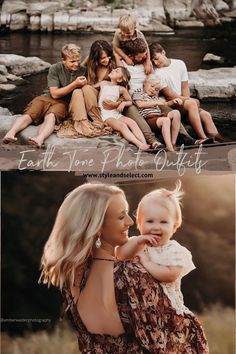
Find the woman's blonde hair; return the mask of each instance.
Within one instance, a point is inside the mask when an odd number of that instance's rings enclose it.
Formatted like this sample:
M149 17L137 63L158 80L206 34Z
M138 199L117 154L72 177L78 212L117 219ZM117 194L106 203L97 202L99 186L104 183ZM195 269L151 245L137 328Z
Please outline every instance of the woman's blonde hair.
M121 194L125 197L124 192L118 187L106 184L92 183L87 183L80 186L67 195L60 208L57 215L54 226L48 240L45 245L43 255L41 261L41 267L42 271L39 281L45 284L52 285L62 288L65 283L71 286L74 284L76 271L80 271L88 258L92 253L92 249L97 238L97 234L100 230L103 224L105 215L111 199L114 195Z
M141 221L141 209L144 203L145 201L145 203L151 200L155 200L159 204L168 208L168 210L174 209L175 213L175 230L179 228L181 226L182 222L181 200L184 194L184 193L181 189L181 181L179 180L178 179L175 189L171 191L164 188L157 189L152 191L144 196L139 203L138 206L136 214L136 219L138 227L140 227Z

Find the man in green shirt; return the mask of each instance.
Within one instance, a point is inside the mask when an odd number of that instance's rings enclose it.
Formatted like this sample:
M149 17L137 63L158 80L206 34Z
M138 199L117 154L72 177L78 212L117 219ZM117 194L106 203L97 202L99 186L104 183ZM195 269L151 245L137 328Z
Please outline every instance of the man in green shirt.
M37 96L29 103L24 111L23 115L18 118L3 139L3 143L15 142L17 141L16 134L31 124L37 125L41 124L36 137L29 137L28 140L31 144L41 147L45 139L54 132L55 125L60 123L66 119L68 109L73 91L78 88L80 88L87 84L87 81L84 75L86 70L84 66L80 66L80 47L74 44L66 44L61 51L62 61L52 65L49 70L47 79L48 83L48 89L44 92L42 96ZM85 105L80 107L78 120L75 119L74 125L75 129L79 123L78 121L87 117ZM73 118L76 116L75 112L71 112Z

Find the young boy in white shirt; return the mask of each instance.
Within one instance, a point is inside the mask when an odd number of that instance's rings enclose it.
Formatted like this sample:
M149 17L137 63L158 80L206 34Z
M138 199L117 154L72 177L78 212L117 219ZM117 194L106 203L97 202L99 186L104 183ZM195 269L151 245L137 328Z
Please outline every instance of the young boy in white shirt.
M209 112L201 108L198 100L190 97L190 91L188 81L188 72L185 63L181 60L168 58L164 49L159 43L153 42L150 46L150 53L151 59L154 69L155 75L165 81L169 89L168 92L168 97L164 94L168 100L179 97L184 101L182 105L175 104L175 108L181 111L182 117L187 117L189 122L199 138L203 140L209 137L219 142L225 141L218 131Z

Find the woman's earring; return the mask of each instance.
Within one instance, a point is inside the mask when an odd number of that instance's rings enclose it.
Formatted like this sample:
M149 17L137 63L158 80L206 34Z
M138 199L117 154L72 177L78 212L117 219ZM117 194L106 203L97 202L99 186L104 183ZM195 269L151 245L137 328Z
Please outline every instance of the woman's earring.
M100 248L101 246L101 238L100 240L101 232L100 234L99 232L98 237L95 243L96 248Z

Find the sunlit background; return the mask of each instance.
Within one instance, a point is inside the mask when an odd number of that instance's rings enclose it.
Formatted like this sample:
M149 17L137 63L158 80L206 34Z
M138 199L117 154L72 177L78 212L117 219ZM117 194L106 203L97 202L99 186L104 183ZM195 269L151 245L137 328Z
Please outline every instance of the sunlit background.
M37 284L39 273L39 263L43 248L54 222L57 211L66 194L86 180L73 174L57 172L22 172L2 172L2 338L2 354L31 354L42 353L49 354L53 353L70 354L78 353L76 337L72 330L65 321L59 321L62 309L60 295L56 289L49 289ZM210 344L211 354L230 354L234 352L234 281L235 259L234 218L235 212L234 175L203 175L201 176L186 176L181 179L185 195L183 201L183 225L173 237L193 253L193 260L197 268L183 279L183 291L186 305L195 312L203 323ZM130 207L130 215L132 216L141 197L149 191L159 187L174 188L177 178L164 178L154 181L125 181L119 184L126 194ZM25 321L21 319L46 319L45 322ZM130 230L130 235L137 235L139 231L134 227ZM9 321L8 319L18 319L19 321Z

